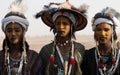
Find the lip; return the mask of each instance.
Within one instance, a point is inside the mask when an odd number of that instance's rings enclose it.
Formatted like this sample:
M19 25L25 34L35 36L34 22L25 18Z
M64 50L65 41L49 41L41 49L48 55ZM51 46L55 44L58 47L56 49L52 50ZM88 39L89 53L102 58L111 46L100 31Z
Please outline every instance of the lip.
M100 42L101 41L104 41L108 38L104 37L99 37Z
M11 38L11 41L13 41L17 38Z
M64 31L58 31L58 33L64 33Z

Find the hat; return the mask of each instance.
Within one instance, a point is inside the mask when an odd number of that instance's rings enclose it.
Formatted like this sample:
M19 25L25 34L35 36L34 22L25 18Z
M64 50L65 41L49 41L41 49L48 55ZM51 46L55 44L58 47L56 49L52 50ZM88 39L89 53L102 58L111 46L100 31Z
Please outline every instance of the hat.
M92 20L92 26L93 32L95 30L96 26L100 24L100 23L104 23L104 22L109 24L110 25L116 27L114 26L120 25L120 13L117 12L117 11L110 7L107 7L100 12L95 14L95 15Z
M86 11L88 7L89 6L85 5L81 6L82 8L84 6L85 9L81 9L81 10L74 7L73 5L69 4L69 2L65 2L67 3L51 3L48 5L44 6L45 10L41 11L40 12L36 14L36 18L41 17L42 21L48 26L52 28L53 26L54 28L54 22L57 18L57 17L61 16L65 16L65 17L69 18L75 27L75 31L81 30L85 28L87 24ZM52 6L52 5L57 5L53 7Z

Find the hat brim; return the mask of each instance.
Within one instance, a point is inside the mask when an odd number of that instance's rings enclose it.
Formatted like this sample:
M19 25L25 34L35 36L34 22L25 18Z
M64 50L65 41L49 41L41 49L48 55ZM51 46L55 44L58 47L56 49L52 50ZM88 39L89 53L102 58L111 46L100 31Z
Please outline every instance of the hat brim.
M75 16L77 24L75 28L75 31L81 30L85 28L87 24L87 18L79 12L74 10L66 9L61 9L53 13L48 14L49 12L47 14L43 14L41 17L41 18L46 25L50 27L54 27L54 24L52 20L52 15L53 17L54 13L61 11L67 11L71 13Z

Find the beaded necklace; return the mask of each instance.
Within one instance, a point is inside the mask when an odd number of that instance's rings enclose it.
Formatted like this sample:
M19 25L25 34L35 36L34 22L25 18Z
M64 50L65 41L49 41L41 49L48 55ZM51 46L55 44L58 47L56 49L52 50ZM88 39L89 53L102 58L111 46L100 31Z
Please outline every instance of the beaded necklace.
M69 69L68 68L68 61L64 61L63 57L60 52L60 50L56 44L54 49L53 47L53 52L50 57L50 62L54 63L55 61L54 54L53 56L55 49L55 47L57 51L60 58L60 60L62 64L64 67L64 75L70 75L72 67L73 66L75 65L75 61L74 57L73 53L74 55L74 44L72 40L72 42L71 55ZM63 72L63 70L59 70L58 68L58 75L61 75L61 72Z
M23 63L24 59L24 55L22 51L22 55L20 59L20 65L19 63L18 73L17 71L16 75L21 75L22 71ZM8 75L11 75L11 68L10 61L11 63L10 58L9 52L7 58L8 62L8 66L7 69Z
M118 65L120 55L120 51L118 49L118 53L115 49L114 51L115 55L114 53L114 57L116 61L113 61L113 58L111 62L112 64L111 68L107 69L104 63L104 60L101 56L97 48L96 48L95 52L95 56L96 62L97 63L100 74L101 75L113 75L113 74L115 71Z

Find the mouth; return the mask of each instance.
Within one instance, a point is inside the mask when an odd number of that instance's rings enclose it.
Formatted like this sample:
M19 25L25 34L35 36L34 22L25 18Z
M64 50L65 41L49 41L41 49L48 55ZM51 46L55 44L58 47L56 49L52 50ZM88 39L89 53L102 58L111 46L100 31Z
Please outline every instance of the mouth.
M100 42L101 41L104 41L108 38L104 37L99 37Z
M58 31L58 34L63 34L65 32L63 31Z
M9 40L14 41L17 39L14 37Z

